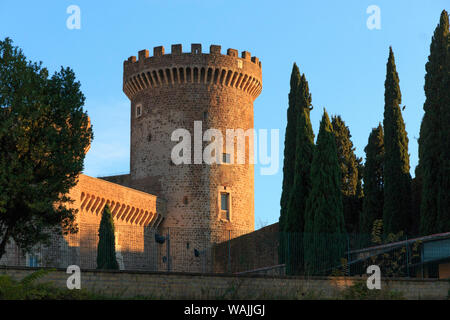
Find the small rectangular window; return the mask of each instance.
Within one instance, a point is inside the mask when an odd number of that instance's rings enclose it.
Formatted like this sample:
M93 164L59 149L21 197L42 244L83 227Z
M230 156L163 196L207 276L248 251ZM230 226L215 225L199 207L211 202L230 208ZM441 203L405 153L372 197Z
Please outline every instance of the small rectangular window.
M231 159L230 154L226 153L223 153L222 156L222 163L229 163L227 164L231 163Z
M227 193L221 193L221 210L223 210L225 211L229 209L229 203L228 198L229 200L229 194Z
M220 195L221 195L220 207L221 209L221 218L223 219L230 220L230 195L231 194L222 192Z
M142 104L141 106L140 104L136 106L136 118L140 117L142 114Z
M28 254L27 257L27 266L30 267L39 267L38 259L37 255L32 254Z

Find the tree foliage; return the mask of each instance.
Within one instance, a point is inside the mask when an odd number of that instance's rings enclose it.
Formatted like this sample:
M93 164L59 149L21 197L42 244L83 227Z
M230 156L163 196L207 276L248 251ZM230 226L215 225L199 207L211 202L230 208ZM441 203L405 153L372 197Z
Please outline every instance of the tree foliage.
M441 154L440 155L440 175L439 184L438 207L439 232L445 232L450 231L450 43L449 20L448 13L444 10L441 15L441 23L444 30L446 27L446 48L443 53L445 56L445 60L442 67L443 73L443 77L440 86L440 90L441 95L440 100L440 126L439 137Z
M12 45L12 41L7 38L0 42L0 216L0 258L5 252L6 244L12 239L21 249L28 250L38 242L48 242L53 232L65 233L78 231L74 222L75 210L64 206L71 201L66 195L76 183L77 177L82 170L85 153L92 138L92 132L87 114L83 111L84 97L73 72L70 68L63 68L49 77L48 72L41 64L29 62L20 49Z
M110 269L115 270L119 269L116 257L115 244L115 232L114 223L110 209L108 205L105 205L102 216L98 233L99 237L98 247L97 254L97 269Z
M370 258L365 261L364 270L371 265L376 265L380 267L381 273L387 277L402 277L409 276L415 272L411 265L417 264L421 262L420 255L421 241L416 241L412 244L406 242L407 236L401 231L395 234L393 233L387 234L383 233L383 221L380 219L376 219L373 223L371 234L371 246L377 246L395 243L402 241L405 241L404 245L390 248L386 248L378 253L374 250L375 254L371 255Z
M384 192L383 173L384 151L384 141L383 128L381 122L377 128L373 128L369 136L368 143L364 150L366 155L363 178L364 182L364 194L363 209L360 220L360 232L367 234L371 232L372 226L375 220L382 219L383 215Z
M279 229L281 232L285 231L287 223L286 222L288 203L294 180L294 174L296 150L297 125L299 106L299 89L301 78L300 72L298 66L294 62L290 80L289 104L287 112L287 123L285 136L284 149L283 179L280 203L281 209L280 208Z
M398 74L396 70L394 55L390 46L385 83L385 96L384 119L383 123L384 131L384 145L385 149L384 166L384 200L383 221L386 233L397 233L401 231L408 232L411 221L411 181L408 148L408 139L403 119L400 108L401 96Z
M449 196L450 184L450 110L450 90L449 75L450 69L449 20L447 12L444 10L441 15L439 23L434 32L430 47L430 53L426 67L425 83L424 87L426 99L423 107L424 113L420 129L419 146L419 163L418 167L422 180L421 206L420 211L421 218L420 223L420 231L423 235L450 230L450 200Z
M347 232L357 232L362 201L361 183L360 179L361 175L359 172L361 159L357 158L354 152L355 149L351 140L351 135L348 127L339 115L332 117L332 124L337 150L338 159L341 172L341 188L343 199L344 217L346 224L346 228Z
M310 120L310 116L311 96L309 92L308 84L303 73L299 87L299 109L297 117L296 153L294 171L294 181L288 204L287 217L287 222L285 230L289 232L304 232L304 213L306 205L306 200L311 187L310 172L314 149L314 135Z
M304 224L306 203L311 187L311 181L310 172L314 149L314 134L312 128L310 119L311 101L311 95L309 92L308 83L304 74L300 78L297 97L299 104L296 129L297 133L296 142L296 151L294 171L294 180L288 204L285 232L300 234L304 232ZM301 237L293 236L297 239L295 245L290 245L291 250L288 259L288 268L289 273L298 273L303 266L303 246L298 241Z
M345 241L343 247L341 239L345 239L345 225L343 211L341 187L341 172L338 159L335 138L327 112L325 109L321 122L311 167L311 190L307 199L305 221L305 237L304 241L305 251L305 267L308 273L320 274L338 265L343 253L345 246Z
M416 166L415 171L415 176L411 182L411 202L412 200L411 211L412 219L410 229L410 234L413 236L420 236L420 219L421 221L420 212L423 180L419 166Z

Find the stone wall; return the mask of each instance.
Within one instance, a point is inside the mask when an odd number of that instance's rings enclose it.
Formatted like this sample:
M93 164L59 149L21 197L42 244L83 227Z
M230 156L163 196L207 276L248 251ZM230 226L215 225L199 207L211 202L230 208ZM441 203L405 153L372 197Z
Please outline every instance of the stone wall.
M331 277L315 278L260 276L256 275L252 276L208 275L177 273L151 273L118 271L114 272L84 270L81 274L81 286L92 291L110 295L114 294L126 298L141 296L158 299L279 299L324 298L332 299L338 298L341 291L357 281L365 281L364 278ZM395 290L402 293L405 299L446 299L450 288L449 280L413 279L393 279L382 282L382 289ZM60 287L66 288L66 282L69 276L64 268L50 273L38 281L51 282ZM8 268L0 267L0 274L7 274L18 280L36 270L23 268Z
M123 89L131 102L131 141L130 164L131 187L162 197L167 200L167 217L162 223L163 228L191 228L210 229L211 243L223 234L223 230L254 230L254 167L247 159L245 164L237 164L236 151L233 158L234 164L211 164L199 163L193 158L198 144L194 142L194 121L201 123L200 136L200 157L207 142L201 142L204 131L211 128L220 130L225 139L227 129L253 129L253 102L262 90L261 62L244 50L239 58L237 50L228 49L226 54L221 54L221 46L211 45L209 53L203 53L201 44L193 44L190 52L183 52L181 45L173 45L170 55L166 53L163 47L155 47L152 57L147 50L140 51L138 57L131 57L124 62L124 78ZM172 148L180 141L171 141L171 135L177 129L187 129L191 135L192 140L188 142L191 147L190 164L174 164L171 159ZM231 193L231 214L229 219L225 219L220 215L219 204L220 189ZM248 142L245 147L246 155L250 155ZM222 151L217 156L221 159Z
M98 236L98 230L104 205L108 204L111 210L115 226L116 240L116 248L119 265L125 269L147 269L157 270L158 257L159 253L153 237L159 224L163 219L165 213L164 202L153 195L103 180L80 174L78 184L70 191L69 196L75 200L74 207L78 210L77 219L79 233L65 237L68 246L78 248L80 266L86 268L96 268L96 263Z
M278 265L278 222L250 233L242 235L238 235L234 232L230 232L230 240L218 244L214 246L214 272L226 272L230 271L233 273L254 271L262 272L271 267ZM279 268L275 271L279 273Z
M11 240L6 249L6 255L0 259L0 265L17 266L29 266L30 257L34 257L38 266L65 267L71 264L77 264L84 268L96 268L96 263L98 239L98 231L103 210L107 203L110 207L115 225L116 247L116 254L119 265L122 269L143 270L162 270L166 268L161 261L161 248L155 242L154 238L158 226L165 214L165 208L164 201L153 195L119 185L114 183L80 174L77 185L70 190L69 197L75 201L68 206L77 210L76 221L79 231L75 234L71 234L64 236L54 235L49 246L40 245L35 247L30 254L23 253Z
M131 183L130 174L120 174L122 175L109 176L101 177L97 177L100 179L104 180L117 184L127 187L131 187Z
M157 196L150 194L101 179L91 177L86 175L80 174L78 182L76 186L70 190L69 197L74 200L72 207L78 210L77 217L77 223L95 224L99 224L104 206L108 203L116 225L128 225L151 226L156 227L165 215L164 200L158 198Z

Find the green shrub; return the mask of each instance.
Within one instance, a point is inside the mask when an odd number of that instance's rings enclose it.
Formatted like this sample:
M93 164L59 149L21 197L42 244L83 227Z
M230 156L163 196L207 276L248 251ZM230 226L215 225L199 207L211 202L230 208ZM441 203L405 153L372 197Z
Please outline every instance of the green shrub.
M0 275L0 300L75 300L98 299L105 299L106 297L89 292L85 289L77 290L70 290L66 288L59 288L50 283L35 283L37 279L38 279L52 271L47 269L48 270L41 269L27 276L20 281L16 281L7 275Z
M371 290L367 288L366 282L362 281L357 281L351 286L343 290L339 298L346 300L403 300L404 298L402 293L397 291L384 289L383 288L379 290L375 289Z

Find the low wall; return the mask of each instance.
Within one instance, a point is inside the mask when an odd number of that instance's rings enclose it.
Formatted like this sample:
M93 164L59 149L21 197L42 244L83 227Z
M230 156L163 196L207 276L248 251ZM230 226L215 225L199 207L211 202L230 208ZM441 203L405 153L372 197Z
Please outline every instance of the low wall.
M157 299L299 299L303 297L332 299L339 297L339 292L357 281L366 281L362 278L330 277L303 278L299 277L249 275L241 276L210 274L165 273L157 272L152 273L144 272L108 271L84 270L81 273L81 287L92 291L109 295L116 295L123 298L141 296ZM450 281L434 279L394 279L382 281L382 288L399 291L408 299L446 299L450 288ZM66 288L66 283L69 276L64 269L59 269L44 276L38 281L51 282L60 287ZM17 281L38 269L35 268L18 268L0 267L0 274L8 274Z
M105 180L110 182L118 184L126 187L130 187L131 189L131 175L129 174L123 174L121 175L110 176L98 177L98 179L100 179Z
M233 272L231 273L246 272L252 270L270 267L279 264L278 253L278 222L250 233L235 237L232 233L231 240L214 245L214 272L218 273Z
M74 202L66 205L71 208L77 210L75 222L80 230L76 233L63 236L54 232L49 246L36 245L27 256L12 240L8 243L5 254L0 259L0 265L19 266L63 267L72 264L78 265L82 268L96 268L97 249L99 238L98 232L103 210L107 203L110 207L115 226L115 241L116 253L119 265L122 269L145 270L160 270L166 266L160 267L159 246L154 242L154 237L160 223L166 214L165 201L153 195L149 194L100 179L80 174L77 183L70 191L68 195ZM36 260L36 264L29 261Z

